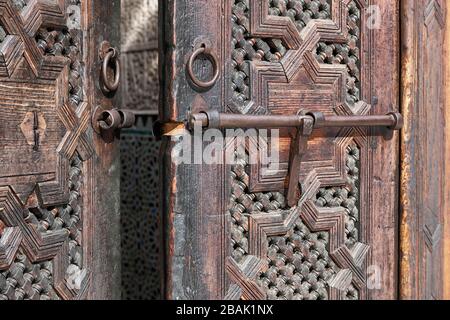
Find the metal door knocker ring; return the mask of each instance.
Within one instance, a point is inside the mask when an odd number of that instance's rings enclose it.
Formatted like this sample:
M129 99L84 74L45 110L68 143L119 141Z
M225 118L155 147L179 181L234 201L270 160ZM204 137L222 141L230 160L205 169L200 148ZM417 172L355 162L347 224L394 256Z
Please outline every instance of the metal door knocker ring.
M120 64L119 55L117 49L113 48L109 48L109 49L105 56L103 60L102 70L101 75L102 73L102 81L107 92L114 92L118 90L120 81ZM108 70L112 64L114 62L114 79L108 76Z
M190 57L187 64L187 68L188 74L192 82L198 87L205 90L212 88L218 80L220 74L219 71L219 62L217 57L210 49L205 47L206 46L202 46L195 50ZM213 70L214 74L213 78L209 81L203 81L199 79L195 74L193 66L196 59L199 55L204 55L209 59L213 66Z

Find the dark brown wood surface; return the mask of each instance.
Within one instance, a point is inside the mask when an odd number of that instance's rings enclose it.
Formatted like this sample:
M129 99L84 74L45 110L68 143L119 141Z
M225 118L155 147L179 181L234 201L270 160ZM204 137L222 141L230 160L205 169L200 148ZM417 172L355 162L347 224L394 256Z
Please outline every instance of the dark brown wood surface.
M91 111L97 106L112 107L112 99L103 96L98 83L100 68L98 50L101 40L109 40L115 47L119 45L118 21L120 12L119 1L100 1L82 0L40 1L0 0L0 147L1 151L0 192L0 299L96 299L119 298L120 271L119 206L118 154L115 143L106 144L91 130Z
M112 142L107 143L98 134L91 132L96 155L92 162L89 175L91 179L91 194L90 203L87 208L87 213L91 218L86 228L88 233L92 233L92 246L89 254L92 258L92 280L91 289L88 296L89 299L121 299L121 276L120 267L121 263L120 230L120 158L117 138ZM112 96L105 96L99 86L99 74L102 63L98 56L101 41L109 41L113 47L120 48L120 0L105 1L91 0L87 3L85 17L86 23L89 27L89 37L86 41L86 59L89 64L86 68L88 81L87 90L92 110L97 106L101 106L105 108L119 108L121 104L121 97L118 93Z
M302 197L297 207L288 208L284 197L291 139L282 133L280 144L280 170L273 172L259 164L248 165L247 154L238 154L239 163L231 167L226 165L177 165L172 152L188 137L176 136L164 138L163 174L166 253L166 297L173 299L266 299L393 299L397 297L397 229L399 162L398 134L390 134L384 130L349 129L338 131L330 129L316 132L311 138L299 172ZM399 109L399 2L373 1L311 1L303 6L299 1L278 1L192 1L170 0L160 2L160 24L163 35L160 45L161 117L163 121L184 121L188 111L214 110L242 114L271 114L294 115L301 109L341 115L362 114L382 114ZM191 53L203 43L218 56L221 78L211 90L199 91L186 78L186 64ZM200 78L211 77L211 64L201 59L196 70ZM372 4L380 10L381 20L378 26L369 28Z

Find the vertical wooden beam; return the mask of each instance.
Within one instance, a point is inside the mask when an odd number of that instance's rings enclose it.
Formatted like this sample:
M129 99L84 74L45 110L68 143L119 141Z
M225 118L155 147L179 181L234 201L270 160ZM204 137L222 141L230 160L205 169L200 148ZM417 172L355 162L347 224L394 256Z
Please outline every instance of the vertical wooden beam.
M398 184L399 176L399 135L395 133L389 141L386 137L374 135L369 138L370 144L375 146L373 153L373 160L368 164L370 168L361 167L361 170L371 170L368 188L369 188L370 198L369 208L370 214L366 221L365 231L371 247L369 266L376 266L383 270L380 290L369 290L368 300L393 300L398 298L398 272L399 264L397 260L398 254L398 208L399 188ZM372 114L381 114L391 111L397 111L399 107L400 49L400 27L399 23L400 7L400 1L371 0L370 4L376 6L380 9L380 15L382 23L380 28L372 30L370 36L371 47L370 51L371 59L370 77L366 81L370 79L371 93L373 98ZM366 36L369 36L369 30L365 29Z
M221 228L225 223L226 215L223 192L225 179L222 175L222 165L208 165L200 161L196 164L178 164L175 156L187 139L193 139L192 135L180 135L171 137L163 137L162 142L163 157L161 170L163 194L162 205L165 245L165 298L177 300L206 299L221 299L228 288L223 276L224 261L230 249L226 240L228 236L226 228ZM186 74L186 62L192 54L193 50L204 44L210 46L212 51L218 56L220 69L224 69L226 64L223 52L229 45L222 45L228 41L223 30L224 22L223 8L227 1L211 0L159 0L159 23L161 35L159 48L160 56L160 108L160 120L167 122L175 122L184 121L188 112L193 111L200 106L203 110L221 109L224 101L223 90L224 77L220 77L215 86L206 92L193 88ZM199 76L211 77L213 73L209 63L205 59L203 67L199 67Z
M121 293L120 210L120 155L118 145L119 140L115 138L114 142L108 143L98 134L91 132L95 151L94 157L86 165L88 191L85 196L86 206L86 215L90 221L84 225L84 234L92 234L92 241L87 250L93 276L87 298L91 300L104 299L120 299ZM111 0L106 3L102 1L89 0L84 2L83 13L86 36L84 40L85 56L86 98L93 111L97 105L107 109L121 106L120 93L108 97L104 95L100 88L99 81L99 76L102 63L98 54L101 43L105 40L110 42L113 47L120 48L120 0Z
M446 188L445 169L446 157L443 151L446 147L446 126L445 121L446 113L444 101L446 74L442 64L446 59L443 43L446 25L446 0L402 0L401 6L402 60L402 78L401 89L402 109L405 119L405 125L402 136L401 169L400 252L400 299L439 299L443 298L444 274L445 231L447 232L445 220L446 205L448 198Z
M450 125L450 109L449 105L450 101L450 63L447 58L442 60L446 63L445 68L446 72L445 77L445 84L444 88L445 92L445 104L444 104L446 112L446 163L445 176L446 186L445 184L446 195L444 213L445 211L444 220L445 227L444 238L444 299L450 300ZM450 22L450 11L447 7L446 14L445 43L444 42L445 52L445 57L450 57Z
M412 264L410 260L412 258L411 249L411 233L409 221L411 214L409 210L411 193L409 189L409 183L411 171L410 164L410 155L405 145L411 138L410 107L413 103L413 87L415 66L413 56L414 13L411 5L412 1L402 0L401 3L401 58L401 110L406 121L402 132L401 145L401 175L400 198L400 221L399 225L400 229L400 277L399 282L400 290L399 294L401 299L412 296L412 285L413 279L410 278Z

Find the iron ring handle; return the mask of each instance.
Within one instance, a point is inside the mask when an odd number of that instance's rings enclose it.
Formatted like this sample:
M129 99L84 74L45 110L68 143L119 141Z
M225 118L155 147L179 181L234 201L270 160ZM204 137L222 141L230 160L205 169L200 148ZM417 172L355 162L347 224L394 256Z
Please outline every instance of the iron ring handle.
M103 60L102 70L101 75L102 73L102 81L105 87L108 92L113 92L118 90L120 82L120 62L116 48L110 48L106 54ZM114 61L115 65L114 70L115 68L115 74L113 82L110 80L107 73L111 61Z
M204 47L200 47L192 53L189 59L187 64L187 68L188 74L192 82L198 87L205 90L209 89L214 86L218 79L220 74L219 67L219 62L217 57L211 50ZM194 62L199 55L203 54L210 60L213 65L214 74L213 78L209 81L203 81L197 78L194 72L193 67Z

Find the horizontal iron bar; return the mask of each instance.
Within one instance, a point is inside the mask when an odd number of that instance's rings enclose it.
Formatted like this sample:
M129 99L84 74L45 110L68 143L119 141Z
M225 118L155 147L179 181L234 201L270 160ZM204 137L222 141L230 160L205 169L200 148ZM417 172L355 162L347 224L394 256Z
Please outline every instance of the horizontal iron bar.
M322 127L384 127L391 127L396 126L397 122L396 117L392 114L386 115L360 116L325 116L323 121L321 124Z
M393 130L400 130L403 125L403 118L401 114L397 113L390 113L385 115L347 116L326 116L322 113L318 112L306 113L306 115L295 115L291 116L279 115L245 115L214 112L203 112L201 113L191 114L189 121L189 125L192 129L196 122L205 128L229 129L227 128L255 128L253 129L272 128L298 127L303 124L304 120L309 119L314 121L314 128L329 127L387 127Z
M278 116L270 115L244 115L224 113L200 113L191 115L190 124L191 128L196 123L200 123L202 127L226 129L229 128L252 128L256 129L273 128L296 127L300 126L304 118L314 119L310 116L284 116L276 115Z

